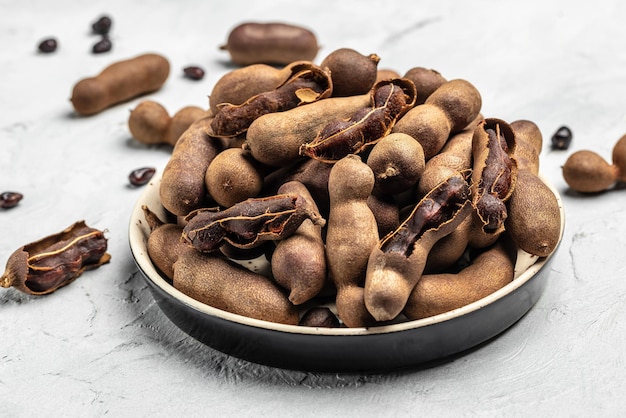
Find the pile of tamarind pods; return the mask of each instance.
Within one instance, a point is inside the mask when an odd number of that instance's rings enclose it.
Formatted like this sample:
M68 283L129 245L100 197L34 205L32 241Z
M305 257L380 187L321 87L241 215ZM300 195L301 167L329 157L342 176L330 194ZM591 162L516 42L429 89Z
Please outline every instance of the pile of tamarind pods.
M147 251L152 261L175 288L201 302L237 314L274 322L315 326L338 321L302 322L302 312L333 301L340 324L349 327L366 327L427 317L455 309L487 296L513 280L518 249L539 257L549 256L559 243L562 219L558 199L550 188L538 177L542 135L535 123L525 120L509 122L481 115L482 96L470 82L462 79L447 80L437 71L415 66L403 74L378 68L380 57L344 48L332 52L318 64L303 59L279 67L256 63L233 69L217 81L209 95L209 109L187 108L170 117L161 104L145 100L130 113L129 129L140 142L173 144L172 154L162 174L158 192L169 219L159 219L149 207L143 207L150 229ZM248 270L232 260L267 256L272 271L265 275Z

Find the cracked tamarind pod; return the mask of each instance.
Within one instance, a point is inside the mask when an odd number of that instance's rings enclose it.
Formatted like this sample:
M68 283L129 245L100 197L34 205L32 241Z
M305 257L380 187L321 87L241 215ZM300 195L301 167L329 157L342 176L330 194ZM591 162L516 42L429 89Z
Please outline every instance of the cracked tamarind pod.
M342 322L349 327L358 327L375 325L375 320L365 307L364 290L361 284L365 277L369 253L379 243L378 229L374 215L366 203L374 187L374 174L358 155L350 154L333 164L328 183L330 202L330 212L327 225L326 246L329 274L337 290L336 299L337 313Z
M493 246L486 249L473 259L472 263L457 273L424 274L411 293L403 312L411 320L416 320L444 313L462 307L486 297L511 282L514 277L515 252L499 239Z
M358 110L347 120L339 118L334 120L325 126L313 140L302 145L300 154L322 161L332 163L350 154L357 154L376 143L390 132L397 120L413 107L417 93L414 84L408 79L393 79L379 82L372 87L371 92L370 106Z
M426 161L438 154L448 140L450 136L464 129L478 117L482 104L482 100L479 92L472 84L465 80L455 79L444 83L440 86L425 100L424 104L415 106L404 115L395 125L392 132L399 132L408 134L417 140L422 145Z
M221 211L217 208L203 208L190 213L185 219L186 223L182 233L182 239L198 251L205 252L217 251L224 243L228 243L238 248L244 249L253 248L266 241L274 241L282 239L293 234L305 219L310 219L316 224L324 225L325 221L319 214L312 211L305 203L303 198L297 194L283 194L260 198L250 198Z
M475 209L473 214L474 222L470 238L470 246L478 248L490 246L505 229L505 221L509 215L506 204L513 192L517 176L517 163L513 157L516 144L515 135L509 124L502 120L494 118L487 118L478 125L474 132L472 145L473 161L473 168L471 176L472 184L472 203Z
M244 134L252 122L264 114L282 112L329 97L332 91L332 82L329 74L321 68L311 63L305 62L299 62L290 66L291 75L282 83L273 90L261 93L251 97L241 104L222 104L211 124L214 136L221 137L234 137Z
M463 176L456 175L443 182L430 192L417 204L408 218L395 230L382 239L371 251L367 265L364 295L366 308L377 321L387 321L396 318L402 311L413 289L422 276L428 254L435 243L453 231L471 213L470 196L470 188Z
M107 240L102 231L87 226L84 221L79 221L60 232L41 239L23 246L15 251L8 259L5 272L0 278L0 286L7 288L12 286L25 293L33 295L43 295L51 293L77 279L84 271L94 269L108 262L111 258L107 251Z
M514 242L523 250L531 254L541 257L547 256L554 251L559 240L561 231L561 213L559 203L554 193L538 176L539 158L539 153L541 149L542 137L540 130L532 121L515 121L510 124L516 137L515 156L518 166L518 170L514 189L507 204L508 216L505 222L505 226Z

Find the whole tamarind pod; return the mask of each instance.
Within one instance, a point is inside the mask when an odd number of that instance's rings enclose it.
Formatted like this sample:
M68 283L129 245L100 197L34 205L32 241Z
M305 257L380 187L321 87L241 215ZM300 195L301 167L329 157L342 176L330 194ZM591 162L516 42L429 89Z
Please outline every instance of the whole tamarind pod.
M416 101L416 105L423 104L431 94L447 81L440 73L432 69L428 69L423 67L413 67L406 72L403 77L411 80L415 85L418 93Z
M248 317L272 322L295 325L299 322L297 311L280 289L268 278L260 274L253 272L218 255L202 253L197 251L187 251L180 255L174 266L173 286L179 291L200 302L218 309Z
M368 206L374 215L378 228L379 236L383 236L397 228L400 222L399 208L393 196L383 193L374 189L368 198L367 201Z
M305 62L300 62L290 66L291 75L281 84L271 91L260 93L248 99L242 104L222 104L212 123L213 135L221 137L233 137L243 134L254 120L265 114L285 111L296 107L314 102L330 96L333 88L330 76L327 72L311 63Z
M368 206L367 200L374 187L374 176L371 170L357 155L350 154L334 164L331 170L328 184L330 200L330 212L328 220L326 240L326 250L329 274L337 290L336 305L339 318L349 327L371 326L375 321L364 306L363 289L360 285L365 277L369 253L379 243L378 229L374 215Z
M612 157L613 165L617 170L616 179L622 182L626 182L626 135L623 135L616 143L613 148L612 153Z
M393 79L380 82L371 89L371 105L354 113L349 120L337 119L324 126L314 140L303 144L300 150L300 154L322 161L332 163L350 154L356 154L373 145L389 133L398 119L413 107L416 95L415 87L411 81L403 79Z
M107 252L107 240L104 235L103 231L87 226L84 221L78 221L62 231L22 246L11 254L7 262L5 272L0 278L0 286L7 288L11 286L25 293L32 295L43 295L51 293L77 279L84 271L94 269L109 262L111 257Z
M505 245L498 241L495 245L479 254L470 264L458 273L428 274L424 274L411 293L403 312L408 319L415 320L433 316L462 307L486 297L511 282L514 277L514 269L515 257Z
M221 150L223 146L218 139L211 136L211 130L210 126L212 117L205 117L193 123L180 137L173 149L172 154L163 172L159 190L161 202L165 209L179 216L185 216L192 211L207 205L207 194L205 184L205 174L210 163Z
M183 230L182 239L200 252L210 252L218 250L220 246L226 242L236 247L244 249L252 248L266 241L276 241L287 237L294 233L305 219L311 219L314 224L324 225L325 221L317 212L313 212L300 195L296 194L281 194L272 196L247 199L224 210L217 208L203 208L192 212L185 218L186 224Z
M509 216L506 220L505 224L510 236L520 249L537 256L544 257L552 253L558 244L561 233L561 212L558 200L553 192L539 177L529 170L519 170L514 190L508 202L508 210Z
M284 65L299 60L305 60L312 61L317 54L319 48L315 34L311 31L301 26L283 23L269 23L245 22L233 28L229 34L226 44L219 49L228 51L233 62L240 65L247 65L259 63Z
M226 73L215 83L209 96L209 106L211 111L216 114L219 110L220 105L227 103L237 105L243 103L251 97L264 92L272 90L285 81L285 75L282 70L273 66L265 64L252 64L239 68L237 68Z
M474 216L476 227L471 239L471 245L481 247L494 242L498 235L504 231L504 223L508 216L506 204L514 190L517 173L517 164L513 157L516 145L515 135L507 122L495 118L487 118L481 122L474 132L472 146L473 159L472 182L472 203L475 209Z
M205 183L207 191L213 200L222 207L229 207L246 199L258 196L262 189L263 185L263 174L261 168L257 162L253 160L249 154L240 148L229 148L216 155L210 163L206 171L205 179Z
M568 157L562 168L562 172L564 179L570 188L581 193L596 193L604 191L614 185L618 171L617 166L612 165L596 152L589 150L581 150L573 153Z
M310 219L305 219L292 235L277 242L271 258L271 264L272 274L276 282L289 291L289 301L295 305L299 305L318 295L324 286L327 278L327 272L325 246L322 236L322 225L313 223ZM290 181L282 185L278 190L278 194L297 194L301 196L311 212L317 213L319 211L313 199L304 185L296 181Z
M249 126L243 148L250 152L255 159L261 163L274 167L278 167L294 163L301 157L299 152L302 145L313 140L321 129L331 121L344 118L348 119L357 111L369 105L370 95L365 95L334 98L329 98L283 112L266 114L257 119Z
M129 130L134 139L142 143L150 145L167 144L174 146L181 134L195 121L209 115L207 111L197 106L187 106L182 108L171 117L165 108L161 104L151 100L146 100L139 103L131 112L128 121Z
M364 55L353 49L349 48L341 48L332 52L321 61L320 67L330 70L333 86L332 97L341 97L365 94L370 91L377 79L377 67L380 60L379 56L375 54Z
M157 215L144 205L142 208L147 223L150 229L147 242L147 249L149 258L154 264L165 276L171 280L173 279L173 265L182 253L190 250L188 245L181 240L181 236L183 228L180 224L167 223L159 219Z
M397 229L386 236L373 248L369 256L364 290L365 304L368 310L377 321L391 320L401 313L412 290L420 279L424 270L429 252L435 243L456 229L471 211L470 196L470 188L463 176L456 175L437 186L418 202L411 214Z
M72 91L71 102L76 112L82 115L92 115L114 105L131 99L140 95L152 92L160 89L169 76L170 66L166 58L158 54L149 53L125 60L116 62L103 69L97 76L83 79L76 83Z
M425 169L425 160L422 146L415 139L409 135L401 133L390 133L378 141L372 148L367 158L367 165L373 170L375 177L375 189L388 194L395 194L403 192L415 186L418 182Z
M418 193L423 196L455 172L462 173L469 173L472 168L472 145L474 129L467 128L462 131L450 137L445 144L439 153L431 158L426 162L418 184Z
M330 201L328 187L328 181L333 165L312 159L308 159L299 162L295 167L289 167L287 174L282 175L282 182L293 181L297 181L303 184L307 189L313 198L320 212L323 216L327 216L330 205Z
M541 152L543 144L543 136L537 125L533 122L528 120L517 120L509 124L514 133L516 139L516 143L514 156L517 162L518 170L528 170L537 175L539 171L539 156Z
M466 80L460 79L456 79L445 82L441 85L425 100L425 104L429 104L437 106L446 113L451 124L451 133L453 134L462 130L475 120L481 109L482 105L482 98L475 86Z

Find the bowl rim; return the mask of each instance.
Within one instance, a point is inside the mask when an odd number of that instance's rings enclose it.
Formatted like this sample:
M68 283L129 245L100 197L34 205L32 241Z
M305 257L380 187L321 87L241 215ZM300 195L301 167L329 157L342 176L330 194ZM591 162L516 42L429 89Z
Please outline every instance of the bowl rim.
M146 278L168 295L178 300L188 307L203 314L256 328L292 334L324 335L328 336L375 335L399 332L426 327L454 319L478 310L516 291L538 273L555 254L563 238L565 223L565 216L562 199L556 188L540 174L541 180L549 187L556 197L560 209L561 221L560 235L557 245L552 253L545 257L534 256L521 250L518 251L518 261L515 267L515 277L510 283L483 298L459 308L426 318L368 327L356 327L322 328L283 324L248 317L222 310L200 302L181 292L168 282L156 268L147 254L147 225L142 207L145 205L162 219L166 209L154 197L159 195L162 170L158 170L142 192L132 208L129 225L129 243L132 256ZM158 206L148 205L146 201L152 198Z

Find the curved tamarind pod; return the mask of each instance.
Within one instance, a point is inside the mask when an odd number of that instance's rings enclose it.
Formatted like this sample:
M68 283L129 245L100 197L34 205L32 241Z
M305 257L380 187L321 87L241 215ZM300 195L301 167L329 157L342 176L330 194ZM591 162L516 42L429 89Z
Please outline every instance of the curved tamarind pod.
M377 321L391 320L401 313L412 290L422 275L430 250L436 242L452 232L471 213L470 196L470 188L463 176L455 175L439 185L418 202L410 216L394 231L383 238L370 254L367 267L364 296L367 309Z
M245 133L252 122L259 117L265 114L285 111L293 108L329 97L332 91L332 81L328 73L312 63L306 62L298 62L289 66L290 76L273 90L261 93L251 97L241 104L225 104L221 105L211 124L214 135L220 137L235 137Z
M472 203L474 207L475 231L470 239L470 245L478 247L491 245L504 230L504 223L508 215L506 204L514 190L517 173L517 165L513 156L515 152L515 135L507 122L494 118L489 118L482 121L474 131L473 140L473 168L471 177L472 183Z
M371 89L371 106L356 111L349 120L337 119L325 126L319 133L313 141L303 144L300 150L300 154L326 162L332 163L350 154L356 154L368 147L373 145L390 132L397 120L401 118L414 105L417 94L413 82L407 79L392 79L378 82Z
M268 278L260 274L253 272L218 255L202 253L197 251L187 251L180 255L174 265L173 286L178 290L190 297L200 302L222 310L252 318L274 322L294 325L298 324L298 315L297 311L280 289Z
M374 215L368 206L367 200L374 187L374 173L357 155L350 154L334 164L331 170L328 183L330 202L330 211L327 228L326 246L329 274L337 290L336 302L338 317L349 327L355 327L372 325L376 322L367 311L363 297L363 290L360 284L365 277L369 253L379 243L378 229Z
M476 257L471 264L456 274L424 274L411 293L403 312L408 319L415 320L425 318L453 310L469 304L481 299L496 291L512 281L514 277L514 269L515 257L505 245L499 241L492 247L487 249Z
M295 305L299 305L311 299L319 294L325 284L327 276L327 268L324 242L322 238L322 226L313 222L309 219L305 219L291 236L285 238L278 242L272 254L271 261L272 274L277 283L289 290L289 300ZM319 213L318 208L307 189L301 182L291 181L282 185L278 190L278 194L297 194L302 197L312 213Z
M261 163L274 167L279 167L293 163L302 157L299 152L302 144L313 140L321 129L330 122L337 119L349 118L358 110L368 106L369 100L369 95L329 98L282 112L265 114L254 121L248 128L243 148L251 153L254 158Z

